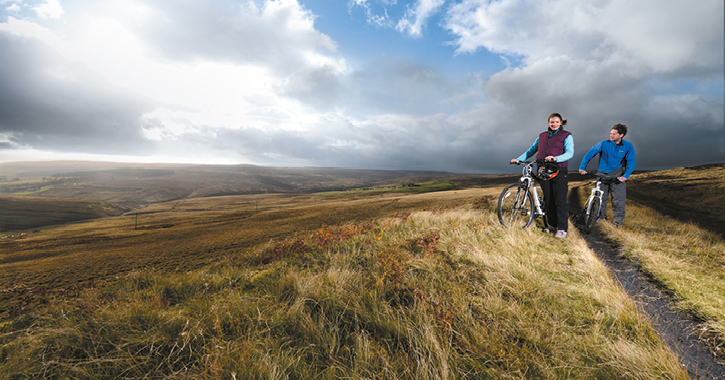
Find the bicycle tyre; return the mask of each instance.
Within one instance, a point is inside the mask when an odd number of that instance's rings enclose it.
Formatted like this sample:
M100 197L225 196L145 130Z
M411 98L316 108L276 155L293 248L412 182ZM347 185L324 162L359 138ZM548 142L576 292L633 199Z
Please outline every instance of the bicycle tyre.
M534 201L529 189L525 188L523 184L516 183L508 186L500 194L497 206L497 212L500 223L507 228L516 228L525 229L530 226L534 218Z
M600 212L601 204L601 199L595 195L588 204L585 220L584 228L586 233L590 233L596 223Z

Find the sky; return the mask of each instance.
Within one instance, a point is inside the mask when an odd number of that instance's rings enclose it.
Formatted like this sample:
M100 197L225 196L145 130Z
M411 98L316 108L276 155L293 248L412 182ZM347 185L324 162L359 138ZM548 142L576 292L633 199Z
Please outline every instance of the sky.
M555 111L564 117L575 142L574 165L619 122L630 128L625 138L635 145L638 169L657 169L725 162L724 90L724 9L723 0L413 0L0 0L0 162L35 160L84 160L333 167L448 171L458 173L505 173L519 170L507 163L527 150Z

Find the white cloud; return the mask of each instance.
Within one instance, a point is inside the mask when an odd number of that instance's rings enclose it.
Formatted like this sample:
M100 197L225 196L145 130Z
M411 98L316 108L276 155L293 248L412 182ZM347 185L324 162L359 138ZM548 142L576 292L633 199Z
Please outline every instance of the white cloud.
M364 12L366 16L366 22L377 27L389 27L393 25L393 23L390 18L386 9L380 14L373 11L372 6L368 0L349 0L348 5L348 12L351 13L354 8L361 8Z
M642 162L662 164L683 159L659 148L676 142L699 147L697 160L722 150L722 96L713 93L722 88L722 22L712 14L722 14L722 4L711 0L692 3L643 1L632 4L623 0L574 1L474 0L414 0L407 7L392 0L349 0L348 7L363 9L369 23L392 29L368 34L391 36L395 25L388 13L398 18L397 31L418 37L414 49L425 45L426 28L443 27L453 33L460 61L479 49L489 49L513 63L508 68L490 76L474 72L451 74L441 59L434 62L412 55L410 46L373 55L368 51L357 52L355 67L336 48L350 36L328 36L315 27L316 16L296 0L221 0L200 2L195 0L101 0L64 3L63 22L9 17L0 27L0 161L5 151L19 152L23 147L41 150L140 155L192 162L206 160L281 165L310 165L472 171L507 168L506 160L521 153L543 128L550 112L561 112L570 122L580 156L588 145L606 137L607 127L620 121L631 126L631 140L652 151L642 155ZM445 25L430 22L446 10ZM406 37L380 44L411 43Z
M417 0L416 4L412 7L408 7L404 16L396 25L396 31L407 33L414 37L418 37L422 36L423 30L428 19L430 17L439 11L445 2L445 0Z
M64 11L61 5L59 0L47 0L39 6L33 8L41 19L59 19L63 15Z
M573 59L633 63L642 65L649 71L658 73L671 72L693 66L722 72L723 2L719 0L705 0L694 3L686 0L667 1L645 0L634 2L623 0L601 0L593 2L583 2L575 0L546 0L533 3L520 0L505 0L493 1L465 0L449 8L445 27L457 36L458 52L465 53L484 48L498 53L523 56L528 64L548 57L567 56Z

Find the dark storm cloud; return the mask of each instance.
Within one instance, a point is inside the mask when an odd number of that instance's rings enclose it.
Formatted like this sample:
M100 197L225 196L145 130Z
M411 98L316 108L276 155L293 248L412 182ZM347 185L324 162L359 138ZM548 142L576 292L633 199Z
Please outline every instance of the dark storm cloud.
M80 63L69 61L52 49L35 39L15 36L0 31L0 122L0 134L8 137L15 146L27 146L54 151L98 152L132 152L137 148L146 144L140 132L139 116L149 107L144 101L111 86Z

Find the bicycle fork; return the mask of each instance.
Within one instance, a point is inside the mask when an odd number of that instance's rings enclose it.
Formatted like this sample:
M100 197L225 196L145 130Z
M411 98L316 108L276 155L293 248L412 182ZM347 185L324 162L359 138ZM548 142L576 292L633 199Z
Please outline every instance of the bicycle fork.
M596 197L602 199L603 193L603 192L600 188L600 184L598 181L592 189L592 192L588 200L586 214L590 215L592 211L591 209L593 201ZM594 217L598 217L598 214L597 216Z

